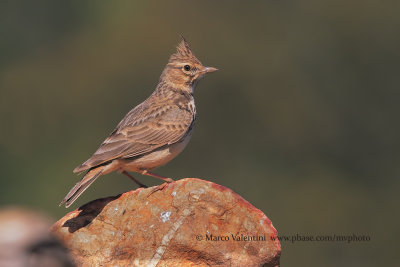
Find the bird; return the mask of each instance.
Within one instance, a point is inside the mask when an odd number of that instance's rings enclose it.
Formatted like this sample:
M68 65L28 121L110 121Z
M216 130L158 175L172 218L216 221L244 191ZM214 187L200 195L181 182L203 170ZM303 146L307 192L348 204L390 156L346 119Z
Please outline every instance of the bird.
M166 164L174 158L185 148L191 137L196 118L196 110L194 98L194 91L199 80L209 73L219 70L213 67L206 67L197 59L185 38L181 35L181 40L176 49L175 53L171 55L160 77L155 90L147 99L130 111L126 115L90 158L73 170L74 174L86 172L82 179L72 188L59 205L67 208L100 176L116 171L127 176L141 187L147 187L127 172L133 172L158 178L168 183L172 182L172 179L153 173L152 170Z

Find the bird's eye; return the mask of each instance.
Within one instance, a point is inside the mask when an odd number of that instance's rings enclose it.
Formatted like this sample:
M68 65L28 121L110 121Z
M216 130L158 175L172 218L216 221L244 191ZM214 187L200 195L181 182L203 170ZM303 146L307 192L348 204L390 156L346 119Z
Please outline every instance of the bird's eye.
M188 65L185 65L184 68L185 71L190 71L191 69L192 68Z

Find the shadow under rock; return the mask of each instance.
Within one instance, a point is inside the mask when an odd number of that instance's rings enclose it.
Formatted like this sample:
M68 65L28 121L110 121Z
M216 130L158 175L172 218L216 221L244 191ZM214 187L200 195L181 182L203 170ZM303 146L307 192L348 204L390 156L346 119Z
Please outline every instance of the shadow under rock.
M120 195L116 195L118 196L109 197L92 201L78 208L80 209L77 210L81 211L77 216L68 220L64 223L62 227L69 227L68 232L73 233L78 230L86 226L92 222L108 203L120 197Z

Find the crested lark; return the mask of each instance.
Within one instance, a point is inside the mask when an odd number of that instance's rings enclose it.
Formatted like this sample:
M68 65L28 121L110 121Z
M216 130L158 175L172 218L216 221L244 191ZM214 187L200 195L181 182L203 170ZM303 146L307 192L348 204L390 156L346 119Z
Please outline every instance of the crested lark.
M195 57L184 37L177 47L177 52L171 56L161 75L159 82L154 92L143 102L130 111L117 126L107 139L102 143L98 149L86 162L74 169L75 173L86 172L85 176L72 188L60 204L68 207L100 176L115 171L121 172L129 177L140 186L144 186L128 173L128 171L135 172L156 177L168 182L173 180L150 172L154 169L167 163L179 154L187 144L191 136L196 116L196 111L193 94L196 83L206 74L218 70L212 67L204 67L200 61Z

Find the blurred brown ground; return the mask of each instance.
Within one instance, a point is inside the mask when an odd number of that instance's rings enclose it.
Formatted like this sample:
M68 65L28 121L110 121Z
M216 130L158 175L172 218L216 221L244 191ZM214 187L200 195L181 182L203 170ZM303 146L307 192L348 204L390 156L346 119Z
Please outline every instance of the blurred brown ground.
M49 232L51 222L48 217L36 211L18 207L7 207L0 210L0 266L5 267L70 267L74 266L72 259L68 251L54 235Z

